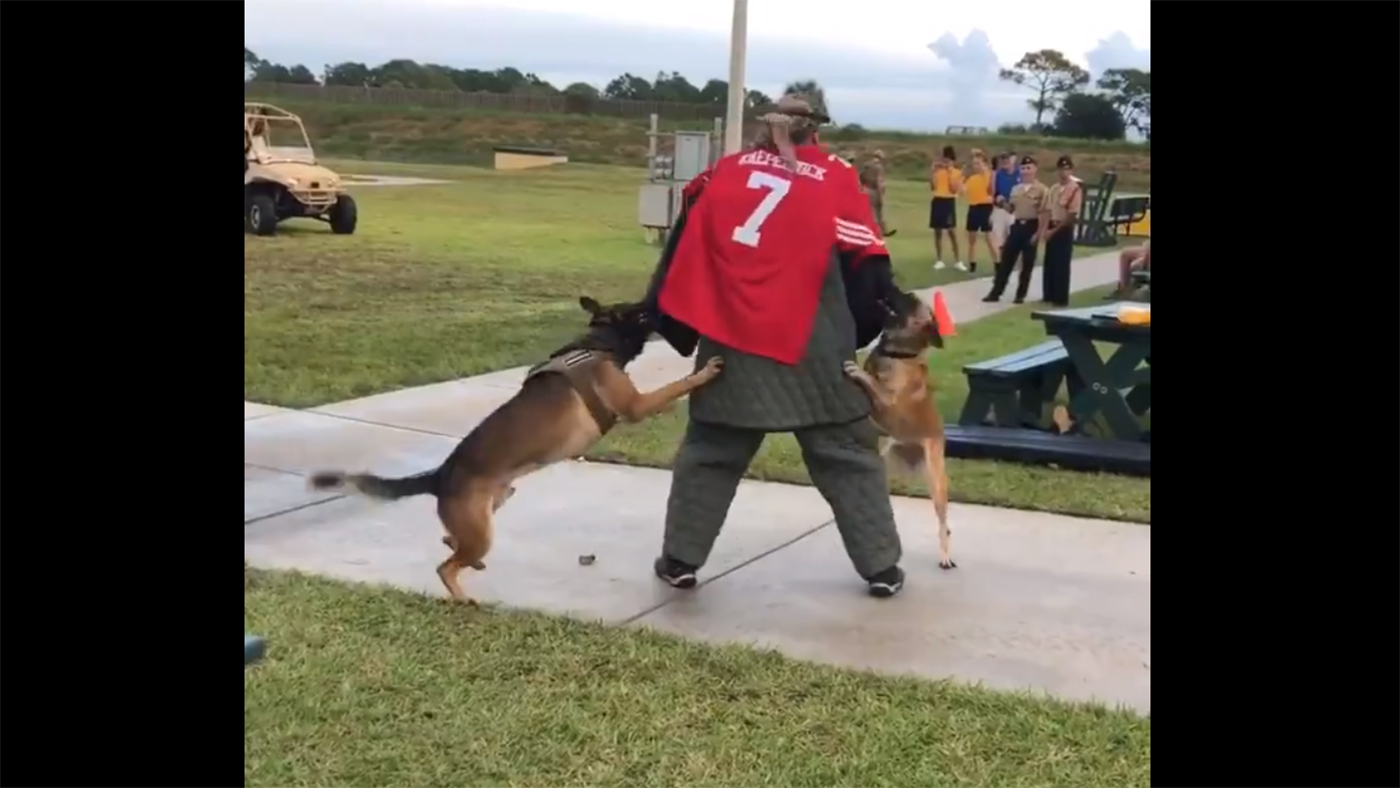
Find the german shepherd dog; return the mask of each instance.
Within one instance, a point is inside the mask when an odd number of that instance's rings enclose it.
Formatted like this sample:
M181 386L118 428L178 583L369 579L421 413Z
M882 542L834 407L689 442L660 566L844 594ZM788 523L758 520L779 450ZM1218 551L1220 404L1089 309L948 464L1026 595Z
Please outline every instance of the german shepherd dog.
M892 472L923 472L939 523L940 568L955 568L950 549L951 532L947 524L948 492L945 457L945 437L943 423L932 394L925 354L930 347L943 348L937 321L928 305L914 294L899 292L892 302L885 305L888 316L879 340L862 367L849 360L844 368L848 377L860 384L870 396L874 407L873 420L882 431L881 450Z
M578 302L590 315L587 334L552 354L549 361L530 370L519 392L484 419L435 470L397 479L332 471L315 473L309 480L312 490L352 490L375 498L391 500L428 493L438 498L438 515L447 533L442 542L453 552L436 570L453 600L476 605L459 584L458 576L463 568L485 569L483 561L493 542L493 515L514 493L513 481L545 466L582 455L619 421L638 422L670 408L677 400L713 379L721 372L722 360L714 357L702 369L651 392L639 392L623 369L640 354L652 330L650 314L641 303L604 306L585 296Z

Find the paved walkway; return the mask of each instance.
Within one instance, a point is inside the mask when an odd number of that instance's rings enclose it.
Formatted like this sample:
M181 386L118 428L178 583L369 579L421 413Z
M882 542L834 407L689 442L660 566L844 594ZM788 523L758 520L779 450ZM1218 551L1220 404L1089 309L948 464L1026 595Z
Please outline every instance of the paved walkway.
M891 601L871 600L851 570L823 499L809 487L744 481L699 590L679 593L653 580L649 566L659 546L669 472L574 461L551 467L518 482L519 494L498 514L496 543L484 573L465 573L464 584L480 599L626 625L654 627L697 638L771 646L801 658L938 678L949 676L1003 688L1032 688L1065 697L1102 700L1150 711L1150 527L960 504L950 507L959 570L938 571L934 520L927 499L895 497L909 579L905 592ZM525 372L520 368L299 411L245 403L245 558L254 566L301 569L352 580L384 582L431 594L443 594L433 569L443 556L431 498L386 503L306 492L303 474L318 467L365 468L393 476L432 468L479 420L513 394ZM644 388L677 376L691 363L655 342L630 369ZM980 304L986 280L941 288L960 324L1007 306ZM1113 255L1076 260L1075 285L1086 288L1114 280ZM596 564L581 566L577 558L596 554Z

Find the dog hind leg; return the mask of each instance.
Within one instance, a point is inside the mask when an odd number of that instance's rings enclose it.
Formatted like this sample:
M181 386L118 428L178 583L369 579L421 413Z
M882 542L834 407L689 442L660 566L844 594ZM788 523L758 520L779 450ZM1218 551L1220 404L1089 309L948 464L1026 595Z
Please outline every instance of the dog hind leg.
M495 506L495 496L482 494L482 490L472 490L463 498L445 500L440 504L439 514L448 533L442 541L454 552L437 567L437 574L454 600L476 606L480 605L462 590L458 576L464 568L484 569L483 557L490 551L493 534L492 512Z

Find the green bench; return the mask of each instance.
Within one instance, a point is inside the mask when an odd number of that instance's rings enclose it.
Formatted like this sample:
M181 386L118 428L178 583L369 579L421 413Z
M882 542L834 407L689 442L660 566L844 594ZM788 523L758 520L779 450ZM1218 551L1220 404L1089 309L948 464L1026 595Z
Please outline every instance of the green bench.
M945 428L946 454L949 458L1007 461L1025 464L1052 465L1064 469L1150 477L1150 442L1109 440L1077 435L1059 435L1041 430L979 426L950 425Z
M262 659L266 651L266 642L261 638L245 633L245 667Z
M978 426L989 424L1005 428L1020 427L1041 428L1046 404L1052 402L1061 384L1068 380L1072 395L1077 387L1068 353L1057 338L1005 356L964 366L963 371L968 380L969 394L959 418L959 425Z
M1117 245L1119 229L1143 220L1150 205L1150 195L1130 195L1112 196L1118 175L1110 170L1103 175L1098 186L1092 190L1086 189L1083 205L1075 229L1075 244L1096 247L1108 247Z

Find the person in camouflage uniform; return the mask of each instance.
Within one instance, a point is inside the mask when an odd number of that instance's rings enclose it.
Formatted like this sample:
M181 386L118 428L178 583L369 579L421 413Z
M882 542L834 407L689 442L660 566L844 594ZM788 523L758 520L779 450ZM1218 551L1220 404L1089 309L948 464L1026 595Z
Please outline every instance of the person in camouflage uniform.
M859 170L860 181L870 203L872 211L883 235L887 237L892 236L896 231L888 228L883 215L883 199L885 192L885 157L883 151L877 149L868 161Z
M847 553L873 596L891 597L902 588L901 546L892 511L884 462L879 453L869 397L843 373L842 365L879 334L894 284L884 243L866 228L871 243L858 259L833 240L806 349L794 365L724 345L666 313L664 306L668 277L695 199L721 199L709 193L691 195L656 269L647 298L656 308L657 332L685 357L699 348L696 358L723 357L725 370L717 379L690 395L688 428L676 457L666 515L663 551L653 567L659 578L678 588L693 588L724 522L741 479L768 433L794 432L813 483L830 504ZM863 208L855 175L845 162L815 150L817 126L826 120L800 97L785 96L770 115L757 149L779 153L794 173L816 161L827 182L809 188L849 188L857 208ZM715 297L739 299L743 283L717 281ZM763 227L769 249L786 250L785 238L770 237L782 222L774 221ZM711 237L728 238L728 224L720 231L696 226L696 245ZM840 227L842 219L810 216L812 227ZM776 294L767 297L772 310L783 309ZM809 184L793 185L794 195Z

